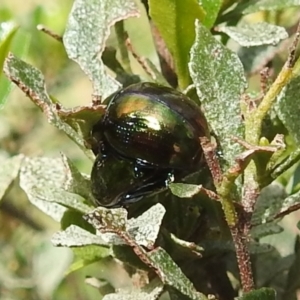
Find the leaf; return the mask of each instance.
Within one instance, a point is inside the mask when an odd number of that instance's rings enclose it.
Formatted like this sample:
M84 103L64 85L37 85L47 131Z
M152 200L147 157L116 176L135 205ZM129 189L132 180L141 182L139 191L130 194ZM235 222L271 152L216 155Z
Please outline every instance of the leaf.
M158 235L163 218L166 211L164 207L159 203L150 208L137 218L132 218L128 220L128 233L133 236L136 243L145 247L149 249L153 248Z
M218 27L218 31L226 34L242 46L246 47L266 45L276 45L279 41L287 38L288 34L284 28L280 26L278 26L264 22L260 22L251 24L251 23L242 22L237 26L222 26Z
M65 191L64 189L57 188L53 188L45 186L46 187L40 188L32 187L31 190L31 195L32 199L35 199L35 201L42 201L50 203L56 203L65 207L68 208L81 212L83 214L88 213L91 209L91 207L85 204L85 199L83 198L79 195Z
M251 229L251 237L254 239L259 239L263 237L275 234L281 233L283 230L283 228L279 225L275 223L265 223L267 224L262 224L255 226Z
M93 263L101 260L112 255L112 252L110 248L96 245L90 245L88 246L78 247L73 247L72 250L74 254L75 258L74 258L72 263L65 275L67 275L84 267Z
M274 283L279 281L282 284L279 284L281 290L282 289L282 285L286 280L286 274L288 270L292 264L294 260L294 256L293 254L286 256L282 257L276 248L272 248L274 250L267 253L261 254L256 256L254 261L253 267L255 270L255 276L256 286L262 287L267 286L271 283L273 288L275 288Z
M199 193L201 191L202 185L198 185L181 183L171 183L169 186L170 189L172 193L173 194L178 197L181 198L191 198L195 195Z
M283 206L283 204L287 195L284 188L278 183L273 183L263 189L260 194L257 200L252 217L251 223L254 225L264 224L268 222L273 221L274 217L279 213Z
M275 109L279 118L287 129L298 145L300 142L300 130L299 132L300 121L299 117L300 109L298 102L294 99L299 99L300 95L299 91L300 89L300 75L292 79L282 90L278 96L276 104Z
M54 202L45 201L36 197L35 189L41 189L46 188L51 189L62 189L65 183L66 177L65 171L65 166L61 158L56 158L37 157L33 158L25 158L20 171L20 187L23 189L31 203L36 206L42 211L53 218L55 221L60 221L63 215L66 210L66 208Z
M63 131L90 157L92 157L91 151L86 149L84 140L78 133L65 122L62 120L58 114L56 107L57 104L50 98L46 90L44 78L42 74L39 70L19 59L12 54L10 54L6 60L4 70L8 78L19 86L22 91L26 93L32 100L45 114L49 123L54 125L59 129Z
M261 289L251 291L251 292L245 294L241 297L235 298L238 300L276 300L276 293L274 289L270 288L259 288Z
M2 22L4 23L0 23L0 71L2 72L4 61L9 51L10 46L12 42L12 40L16 33L18 29L18 26L12 22Z
M247 85L242 64L236 54L226 48L212 36L210 32L198 21L196 24L196 40L191 50L191 59L189 65L190 73L193 81L196 87L197 93L204 109L206 117L214 132L218 137L222 150L222 154L229 165L233 165L236 155L241 153L241 146L234 142L231 137L243 138L244 132L244 127L241 116L240 107L240 97Z
M117 236L118 232L126 232L138 244L151 249L154 245L160 229L161 223L165 213L165 208L160 204L156 204L142 214L138 217L127 220L127 212L123 209L108 209L99 207L87 216L87 221L95 227L99 231L103 230L106 231L114 232L114 234L98 233L104 238L112 239L110 241L113 245L127 244Z
M135 2L131 0L93 0L89 1L79 0L75 0L66 27L63 39L64 44L69 58L77 62L93 83L94 95L98 95L104 98L116 91L120 86L111 76L106 73L104 65L100 58L105 47L105 43L110 33L110 27L118 21L129 17L140 16Z
M118 289L118 292L116 293L109 294L104 297L103 300L141 300L139 299L148 300L157 300L164 290L164 287L162 283L158 280L153 279L149 284L142 288L141 289L137 288L128 291L128 289Z
M150 0L149 3L150 10L149 10L151 18L158 29L168 48L174 59L176 72L178 76L180 89L185 89L190 83L190 77L188 68L189 52L195 38L195 20L197 19L202 21L204 18L204 12L199 3L195 0Z
M27 53L29 46L30 39L30 35L26 32L20 28L17 32L16 27L12 27L12 32L11 30L5 41L2 42L5 49L9 42L9 47L6 49L10 49L14 53L20 57L23 57ZM12 83L2 74L2 70L4 59L7 54L6 50L2 48L2 51L0 45L0 57L3 56L3 60L0 64L0 101L0 109L2 108L8 95L12 88ZM11 24L14 26L12 22L6 22L1 24L0 25L1 29L5 24ZM2 39L2 35L6 32L2 32L0 28L0 42ZM10 39L13 37L13 40ZM4 56L4 52L6 52Z
M300 241L299 234L296 238L295 247L295 258L293 262L288 271L288 274L286 284L284 291L283 298L281 299L293 299L299 289L300 285L300 279L298 275L299 274L300 260Z
M108 246L113 245L121 245L125 243L115 235L107 233L103 234L100 233L96 235L89 232L75 225L71 225L65 230L57 232L54 234L51 240L53 245L57 246L68 247L78 247L90 245Z
M2 157L0 160L1 164L0 181L0 202L13 180L18 176L19 170L24 157L23 155L18 155L13 157L4 159Z
M202 24L206 26L209 29L213 26L218 16L218 14L222 6L223 1L221 0L202 0L198 2L201 3L202 7L206 13L205 16L204 21L203 19Z
M138 221L131 223L126 221L127 213L125 209L115 209L111 210L103 208L98 208L93 212L86 216L87 221L93 225L98 231L114 232L118 235L128 244L132 247L137 255L141 258L147 256L149 257L153 267L160 278L164 283L174 288L180 293L193 299L207 299L204 295L198 293L186 277L163 249L158 248L148 253L137 243L142 240L138 237L141 232L140 229L137 231L132 229L140 226ZM143 226L148 225L144 222L152 215L148 211L142 215L140 221L143 220ZM162 218L164 212L162 208L161 204L157 204L155 210L152 208L148 209L161 211L160 216ZM134 233L126 234L126 228L128 233L131 231L136 233L133 239L133 235ZM150 225L150 231L151 234L152 226ZM130 224L133 228L128 228ZM151 218L155 220L157 217ZM147 237L149 238L149 233Z
M287 8L289 8L293 6L300 6L300 1L298 0L284 0L286 1L278 0L259 0L255 2L253 0L253 4L248 6L243 12L244 14L248 14L253 13L259 11L281 10Z
M207 298L202 294L196 291L196 290L192 284L188 279L182 272L180 268L179 268L163 248L157 247L156 249L149 253L149 257L153 265L158 271L160 275L159 276L163 283L175 290L182 296L186 296L191 299L200 300L207 300Z
M70 208L83 214L90 212L91 208L90 206L86 204L86 199L78 194L74 193L75 186L78 188L74 182L78 180L77 184L81 184L81 190L82 194L89 194L89 188L86 181L75 167L70 162L64 155L61 159L39 158L26 159L21 170L20 185L23 189L32 203L37 206L43 211L48 214L56 220L60 221L66 210L62 207ZM73 188L72 193L65 189L72 187ZM57 220L56 211L59 208L59 217ZM54 172L58 172L55 175Z
M238 50L238 55L243 64L246 73L255 73L261 71L263 67L267 65L274 57L277 53L278 52L278 48L274 46L270 46L262 45L264 46L251 47L247 48L243 47Z
M41 246L36 248L36 252L33 256L33 276L35 279L35 286L40 296L47 299L51 299L56 289L61 282L65 276L65 272L71 263L72 259L72 254L69 249L57 248L53 247L50 243L45 243Z
M79 171L72 162L69 158L62 154L62 159L68 171L66 175L68 175L67 176L64 188L67 191L71 193L79 195L87 200L92 199L91 191L90 182L89 176L81 173Z
M85 142L88 146L91 138L90 133L93 127L101 118L105 111L105 106L96 104L92 103L85 106L80 106L69 109L64 108L60 106L57 112L58 116L60 117L62 121L66 123L76 131ZM90 147L91 149L91 144Z

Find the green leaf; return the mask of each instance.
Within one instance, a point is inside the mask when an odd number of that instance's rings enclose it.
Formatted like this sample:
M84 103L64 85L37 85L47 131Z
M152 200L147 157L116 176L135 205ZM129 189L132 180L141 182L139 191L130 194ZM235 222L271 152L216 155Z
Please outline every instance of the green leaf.
M244 125L241 117L240 104L240 98L247 85L242 64L236 54L226 48L212 36L210 32L198 21L196 24L196 40L191 50L191 59L189 66L191 76L196 87L197 93L205 111L205 115L214 132L218 137L222 150L222 154L229 165L233 165L237 154L241 153L241 146L234 142L231 137L234 136L242 139L244 135Z
M23 155L19 155L14 157L3 159L5 158L0 158L1 169L0 176L0 202L13 180L18 176L19 170L24 157Z
M12 40L16 33L18 29L18 26L15 24L11 22L3 22L5 23L0 23L0 71L2 72L4 61L9 51L10 46L12 42Z
M190 83L190 77L188 68L189 52L195 38L195 20L198 19L202 21L204 18L204 13L199 3L195 0L150 0L149 3L150 11L150 15L154 23L158 29L174 59L176 72L178 76L180 89L185 89Z
M264 22L254 23L253 24L245 22L241 22L238 26L220 26L217 31L227 34L231 38L244 47L258 46L265 45L274 45L278 43L282 40L287 38L288 34L283 27L278 26Z
M262 289L255 290L245 294L242 297L238 297L237 300L276 300L276 293L274 289L268 288L260 288Z
M285 1L279 0L258 0L257 2L253 1L253 4L248 6L243 12L245 14L253 13L259 11L263 11L280 10L294 6L300 6L300 1L298 0L283 0Z
M110 29L116 22L129 17L140 16L135 2L131 0L93 0L89 1L81 0L75 0L68 21L64 35L63 40L69 58L77 62L82 69L89 77L93 84L93 94L105 98L119 88L119 84L111 76L106 73L104 65L100 57L105 47L105 43L110 33Z
M27 51L29 46L30 35L21 30L17 30L16 25L11 22L5 22L0 24L0 110L4 104L7 97L12 88L12 84L2 73L3 66L4 60L7 55L9 49L14 53L15 53L22 58Z
M213 26L218 16L218 14L222 6L223 1L221 0L202 0L198 2L202 4L201 5L205 12L205 17L202 23L204 25L209 29Z
M300 107L295 99L299 99L300 95L299 90L300 92L300 75L292 79L282 90L280 94L279 94L277 98L277 102L275 106L275 109L279 118L288 130L290 134L294 139L299 146L300 140L300 117L299 119Z
M12 54L10 54L6 60L4 69L6 74L10 80L16 83L31 99L45 114L49 123L55 126L66 133L89 157L92 157L91 151L86 149L84 139L78 133L65 122L61 118L58 113L58 109L56 107L57 103L50 98L45 87L45 82L44 78L42 74L39 70L19 59Z
M107 247L103 247L96 245L88 245L90 246L78 247L73 247L72 249L75 256L75 257L72 264L69 268L65 275L67 275L82 268L95 262L99 261L104 258L111 256L111 249Z

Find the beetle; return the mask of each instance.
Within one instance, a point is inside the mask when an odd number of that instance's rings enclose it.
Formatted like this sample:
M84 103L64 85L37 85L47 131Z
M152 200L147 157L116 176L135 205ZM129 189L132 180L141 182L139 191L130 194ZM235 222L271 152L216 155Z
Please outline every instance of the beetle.
M103 102L108 105L105 113L93 127L92 134L97 146L93 150L97 157L92 170L92 192L99 205L110 207L123 206L137 201L144 196L166 188L169 183L177 180L188 174L198 170L203 162L203 153L199 137L209 136L208 126L203 113L196 103L180 92L168 87L162 86L155 83L144 82L131 85L118 91ZM106 168L109 173L117 160L123 164L118 172L123 173L124 187L124 192L120 191L110 197L104 193L109 193L108 185L102 190L97 185ZM113 189L113 179L111 183ZM126 174L129 174L126 180Z

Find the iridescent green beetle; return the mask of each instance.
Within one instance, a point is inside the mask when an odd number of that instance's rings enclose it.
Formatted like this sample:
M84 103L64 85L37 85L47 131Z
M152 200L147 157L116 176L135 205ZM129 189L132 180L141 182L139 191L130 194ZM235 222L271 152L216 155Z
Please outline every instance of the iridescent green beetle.
M92 134L97 143L98 147L94 152L102 157L97 159L92 172L92 191L99 205L111 207L120 206L139 200L143 196L164 188L171 182L199 169L203 163L203 152L198 138L209 135L208 127L204 115L198 106L185 95L171 88L152 83L138 83L120 90L108 98L106 113L93 128ZM130 163L134 175L124 192L111 198L111 202L107 196L97 186L97 181L103 165L104 168L106 157L112 156Z

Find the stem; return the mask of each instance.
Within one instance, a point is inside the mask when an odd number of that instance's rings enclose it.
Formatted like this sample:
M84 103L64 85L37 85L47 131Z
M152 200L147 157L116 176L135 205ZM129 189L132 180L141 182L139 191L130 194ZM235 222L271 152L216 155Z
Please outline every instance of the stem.
M250 256L248 244L249 242L248 238L249 234L248 226L246 229L242 229L242 227L240 224L237 226L230 227L230 229L235 246L237 259L243 292L245 293L249 292L255 288L254 283L252 269ZM240 222L243 223L245 222Z

